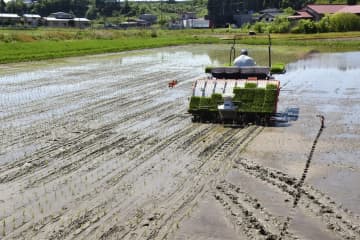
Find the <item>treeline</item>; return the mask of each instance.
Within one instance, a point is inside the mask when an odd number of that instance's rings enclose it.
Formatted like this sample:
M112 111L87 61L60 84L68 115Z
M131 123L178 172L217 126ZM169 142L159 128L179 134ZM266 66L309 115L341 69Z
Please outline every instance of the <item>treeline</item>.
M257 12L264 9L269 8L286 8L299 9L305 5L310 3L314 3L316 0L208 0L208 17L215 26L224 26L229 23L233 22L233 14L244 14L253 12Z
M177 2L173 0L166 0L155 2L134 2L126 0L122 1L114 0L39 0L35 1L30 5L25 4L22 0L13 0L6 2L4 0L0 0L0 13L15 13L22 15L25 13L29 13L38 14L42 16L47 16L52 13L60 11L72 13L78 17L86 17L90 19L99 19L105 17L132 17L147 13L157 15L158 17L163 16L165 20L170 20L181 13L192 11L197 12L200 17L201 17L207 14L207 0L197 0L182 2Z
M23 2L23 0L12 0L5 3L4 0L0 0L0 12L5 13L15 13L21 15L25 14L23 13L39 14L42 16L47 16L51 13L60 11L65 12L70 12L78 16L85 16L86 13L90 4L90 0L40 0L33 2L33 4L28 5Z
M360 31L360 17L355 14L347 13L337 13L333 14L327 15L317 22L309 20L301 20L295 23L290 22L286 17L276 17L274 22L269 23L261 22L257 22L253 25L248 24L243 26L243 29L248 30L253 30L260 33L268 32L271 33L314 33L335 32L356 31Z
M269 8L283 8L281 9L291 8L297 10L303 7L308 4L312 4L320 2L330 4L328 3L356 4L358 0L326 0L326 2L317 0L208 0L208 6L207 4L208 12L208 17L212 22L216 26L224 26L228 24L233 22L233 14L244 14L253 12L257 12L264 9Z

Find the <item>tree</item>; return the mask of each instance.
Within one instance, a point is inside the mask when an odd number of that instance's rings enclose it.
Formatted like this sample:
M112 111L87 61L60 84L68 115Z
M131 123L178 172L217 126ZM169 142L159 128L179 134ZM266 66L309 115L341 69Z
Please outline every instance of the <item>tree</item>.
M311 0L281 0L280 2L279 0L280 7L285 8L290 7L294 9L300 9L308 3L312 3L315 1Z
M298 32L301 33L316 33L317 31L317 27L315 23L311 20L307 20L301 19L298 24L297 29Z
M84 17L88 9L89 1L87 0L71 0L70 4L70 8L76 16L80 17Z
M254 11L254 12L258 11L262 9L263 1L264 0L245 0L243 3L244 12L249 11Z
M208 15L212 25L217 26L224 26L229 23L233 23L233 15L236 14L239 9L239 6L242 6L243 1L241 0L208 0Z
M15 0L13 1L9 1L6 5L6 12L11 13L15 13L19 15L23 15L26 11L27 10L27 6L25 4L22 0Z
M347 0L347 4L350 5L356 5L357 4L357 0Z
M62 12L69 12L72 10L73 10L71 2L71 0L38 0L34 5L33 11L41 15L42 16L47 16L52 13L61 11Z
M5 4L4 0L0 0L0 13L4 13L6 8L6 2Z
M122 13L126 15L127 14L131 11L131 10L128 0L125 0L124 5L124 7L122 9Z
M331 15L329 19L331 31L341 32L350 31L356 31L360 30L360 17L354 14L350 13L338 13Z
M330 15L326 14L320 21L316 23L318 31L321 32L327 32L331 31L330 20Z
M90 5L90 6L87 11L85 15L86 18L91 19L91 20L96 19L98 10L96 9L95 5Z

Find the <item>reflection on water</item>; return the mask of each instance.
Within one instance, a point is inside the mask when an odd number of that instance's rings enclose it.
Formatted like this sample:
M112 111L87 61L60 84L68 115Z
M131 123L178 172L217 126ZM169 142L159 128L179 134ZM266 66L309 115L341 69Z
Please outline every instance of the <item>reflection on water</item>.
M302 96L308 95L309 97L326 98L357 98L360 90L360 81L357 81L360 75L360 52L349 52L345 53L317 54L310 55L308 58L289 64L287 67L287 74L277 76L277 77L285 88L293 90L292 94L298 94Z
M308 57L307 58L288 65L287 69L290 71L302 70L311 69L334 69L342 71L358 69L360 68L360 52L350 52L346 53L340 53L318 54L313 54Z
M360 213L359 201L360 199L360 189L356 185L360 178L359 148L360 130L360 52L348 52L346 53L314 54L305 59L297 61L288 65L286 74L277 76L280 81L283 88L280 95L280 104L283 109L289 104L293 104L299 106L301 110L299 118L297 131L307 134L312 128L311 124L316 115L320 114L325 116L325 128L324 133L320 139L313 165L318 172L309 180L314 186L327 193L338 202L355 212Z

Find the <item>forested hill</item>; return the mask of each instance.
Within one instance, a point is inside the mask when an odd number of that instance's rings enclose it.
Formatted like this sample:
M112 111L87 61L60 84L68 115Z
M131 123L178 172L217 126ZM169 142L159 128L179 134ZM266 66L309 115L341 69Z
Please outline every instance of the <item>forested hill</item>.
M360 0L316 0L318 1L312 0L208 0L208 9L214 9L227 11L228 10L241 12L254 11L258 11L267 8L286 8L290 7L294 9L299 9L308 4L356 4Z
M321 3L325 3L329 4L329 2L335 3L352 4L356 4L357 0L349 0L343 1L335 0L327 1L323 0L319 1L311 0L208 0L207 6L209 19L217 26L224 26L233 21L234 14L244 14L257 12L264 9L271 8L280 8L284 9L287 8L291 8L297 10L303 7L308 4Z
M108 17L118 18L119 20L131 17L136 17L144 13L148 13L156 15L165 22L177 19L181 13L188 12L196 12L198 17L203 17L206 15L212 16L216 15L227 16L231 19L233 14L241 13L254 12L267 8L286 8L290 7L296 10L310 3L321 3L323 4L331 2L333 4L353 4L360 3L360 0L191 0L185 1L165 0L161 0L145 2L136 2L129 0L41 0L33 1L33 4L25 4L23 0L14 0L8 1L4 0L0 0L0 13L16 13L20 15L27 13L34 13L43 16L47 16L51 13L60 11L65 12L69 12L79 17L85 16L90 19L102 19Z

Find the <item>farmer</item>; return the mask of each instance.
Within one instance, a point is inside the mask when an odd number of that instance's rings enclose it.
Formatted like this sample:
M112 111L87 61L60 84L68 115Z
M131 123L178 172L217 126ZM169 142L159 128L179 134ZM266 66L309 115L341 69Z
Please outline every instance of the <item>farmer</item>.
M240 67L255 66L256 64L256 62L252 58L248 56L248 52L247 49L242 49L240 53L240 56L235 59L234 61L234 65Z

